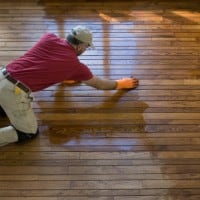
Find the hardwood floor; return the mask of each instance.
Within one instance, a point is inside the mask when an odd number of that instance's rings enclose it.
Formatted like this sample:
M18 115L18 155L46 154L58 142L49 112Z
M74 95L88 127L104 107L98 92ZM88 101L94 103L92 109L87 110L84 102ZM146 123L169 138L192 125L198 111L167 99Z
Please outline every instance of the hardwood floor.
M32 0L22 1L0 0L0 64L5 64L21 55L34 44L47 31L53 32L63 37L74 26L78 24L88 25L94 34L94 43L97 49L88 51L79 59L89 66L94 74L112 79L134 76L140 80L139 86L136 90L122 91L99 91L82 84L69 86L59 84L33 94L34 98L33 107L39 122L40 133L39 137L28 143L21 145L9 145L0 149L0 199L5 200L116 200L200 200L200 65L200 11L199 2L194 0L189 1L183 0L173 1L169 0L97 1ZM9 123L6 119L0 119L1 128Z

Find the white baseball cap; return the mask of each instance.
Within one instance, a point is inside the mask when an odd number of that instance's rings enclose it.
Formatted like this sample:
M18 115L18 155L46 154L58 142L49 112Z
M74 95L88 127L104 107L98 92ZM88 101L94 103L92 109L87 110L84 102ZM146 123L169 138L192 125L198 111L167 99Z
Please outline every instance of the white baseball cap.
M91 47L94 48L93 41L93 39L92 34L90 30L84 26L81 26L79 25L77 26L72 29L70 34L75 38L87 44Z

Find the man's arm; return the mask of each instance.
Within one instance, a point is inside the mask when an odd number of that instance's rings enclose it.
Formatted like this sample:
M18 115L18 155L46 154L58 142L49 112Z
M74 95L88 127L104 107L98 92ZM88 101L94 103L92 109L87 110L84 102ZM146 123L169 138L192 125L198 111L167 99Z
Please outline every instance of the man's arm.
M105 90L123 89L132 89L138 86L138 80L135 78L125 78L117 80L115 80L103 79L96 76L92 76L94 77L86 81L81 81L84 83L89 86L96 88L96 89Z

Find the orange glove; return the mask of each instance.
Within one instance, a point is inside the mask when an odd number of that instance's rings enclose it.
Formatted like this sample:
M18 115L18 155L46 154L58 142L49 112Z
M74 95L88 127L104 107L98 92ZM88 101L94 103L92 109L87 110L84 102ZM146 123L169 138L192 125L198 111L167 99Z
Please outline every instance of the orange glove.
M138 80L135 78L125 78L117 80L116 79L117 83L117 88L115 89L130 89L134 88L138 86Z
M79 81L69 80L65 80L61 83L66 84L74 84L78 82Z

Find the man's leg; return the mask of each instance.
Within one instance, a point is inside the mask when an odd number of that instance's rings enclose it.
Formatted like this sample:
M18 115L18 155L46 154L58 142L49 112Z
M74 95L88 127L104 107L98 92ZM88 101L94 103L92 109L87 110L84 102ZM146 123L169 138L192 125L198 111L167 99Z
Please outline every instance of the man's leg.
M26 109L21 109L18 103L18 107L12 111L8 111L7 113L9 118L12 125L8 126L9 127L0 128L0 146L2 146L6 145L10 143L16 142L20 143L34 138L38 133L37 121L31 107L27 107Z
M38 131L37 121L34 113L31 107L31 99L28 94L23 91L18 92L20 93L15 94L15 88L16 86L11 83L7 83L6 86L9 89L3 90L4 94L0 96L0 102L3 109L5 110L8 117L11 123L11 126L0 128L0 145L2 146L6 144L16 142L20 142L34 138L37 135Z

